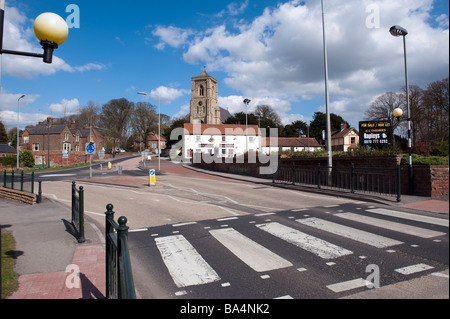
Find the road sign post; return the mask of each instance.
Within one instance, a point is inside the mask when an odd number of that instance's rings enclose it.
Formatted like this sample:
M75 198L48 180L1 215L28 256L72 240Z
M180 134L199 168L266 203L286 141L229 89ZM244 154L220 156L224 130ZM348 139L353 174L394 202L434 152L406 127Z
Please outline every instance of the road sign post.
M149 171L149 186L156 186L156 170L153 169Z

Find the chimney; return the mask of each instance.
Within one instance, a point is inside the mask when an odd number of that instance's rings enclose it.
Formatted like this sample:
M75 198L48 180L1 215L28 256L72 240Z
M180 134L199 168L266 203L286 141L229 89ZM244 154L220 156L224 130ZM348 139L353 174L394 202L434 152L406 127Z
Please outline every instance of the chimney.
M72 120L70 127L70 129L74 130L75 128L76 130L76 124L75 120Z
M49 116L47 119L47 125L49 126L53 125L53 117Z
M342 122L341 125L341 131L342 131L347 128L347 124L344 122Z

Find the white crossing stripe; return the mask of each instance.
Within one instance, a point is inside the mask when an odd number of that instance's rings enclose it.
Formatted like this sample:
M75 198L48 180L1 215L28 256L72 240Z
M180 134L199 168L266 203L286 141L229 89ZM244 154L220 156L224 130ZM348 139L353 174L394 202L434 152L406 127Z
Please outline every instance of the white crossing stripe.
M341 236L360 242L379 248L384 248L397 245L404 244L402 242L378 235L367 232L335 223L328 221L316 218L309 218L305 219L301 219L295 220L302 224L322 230Z
M423 271L430 270L428 269L433 269L434 267L424 264L417 264L415 265L409 266L397 269L395 269L395 271L404 275L408 275Z
M417 221L431 224L449 227L449 221L448 219L444 219L427 216L413 214L396 211L378 208L379 209L372 209L366 210L369 212L382 215L389 216L397 217L405 219Z
M181 235L173 236L155 238L155 241L164 262L177 287L185 287L210 283L221 280L217 274L208 264L188 241Z
M372 283L361 278L357 278L359 279L356 279L344 282L328 285L327 288L337 293L354 289L366 286Z
M243 235L232 228L228 228L224 229L210 230L211 235L215 238L235 255L250 267L258 272L263 272L292 266L292 263L275 254L269 250Z
M408 225L401 223L393 222L361 215L350 213L341 213L333 215L346 219L370 225L387 229L411 235L423 238L431 238L441 236L446 234L444 233Z
M257 225L256 226L261 229L298 247L308 251L324 259L330 259L352 254L353 252L315 237L275 222Z

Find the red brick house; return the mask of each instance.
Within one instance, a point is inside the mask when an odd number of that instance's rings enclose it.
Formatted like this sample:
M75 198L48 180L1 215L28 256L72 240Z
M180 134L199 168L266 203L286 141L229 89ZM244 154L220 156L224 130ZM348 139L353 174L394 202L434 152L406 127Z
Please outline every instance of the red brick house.
M48 158L56 165L73 164L88 161L88 157L85 153L85 149L86 143L93 142L97 144L97 150L103 149L104 145L103 136L95 129L90 130L90 128L81 129L77 129L74 120L71 125L61 124L55 125L52 117L48 117L46 123L42 120L37 126L27 127L20 137L20 150L29 149L35 157L35 164L47 164ZM63 150L69 152L69 158L63 158ZM97 153L93 158L98 158Z

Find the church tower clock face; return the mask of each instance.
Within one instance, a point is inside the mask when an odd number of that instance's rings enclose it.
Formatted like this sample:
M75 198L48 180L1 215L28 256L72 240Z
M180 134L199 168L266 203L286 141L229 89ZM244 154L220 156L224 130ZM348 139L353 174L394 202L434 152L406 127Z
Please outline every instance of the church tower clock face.
M192 92L190 120L191 123L216 124L222 124L220 118L220 110L217 104L217 80L215 79L204 70L199 76L192 78Z

